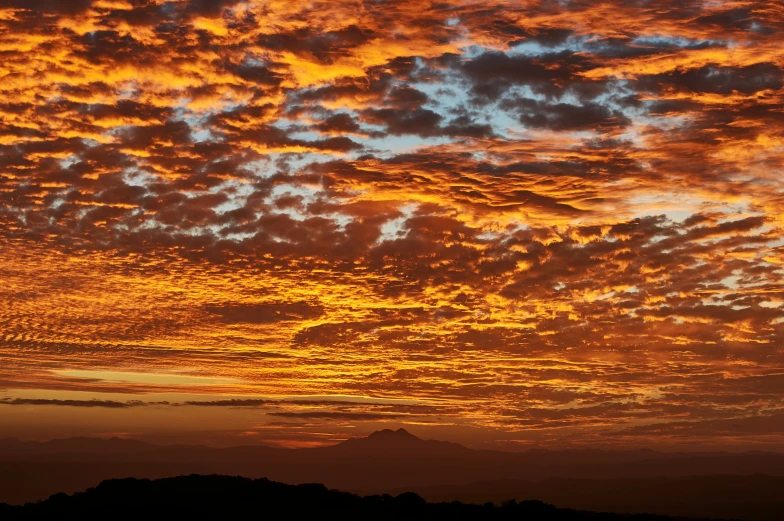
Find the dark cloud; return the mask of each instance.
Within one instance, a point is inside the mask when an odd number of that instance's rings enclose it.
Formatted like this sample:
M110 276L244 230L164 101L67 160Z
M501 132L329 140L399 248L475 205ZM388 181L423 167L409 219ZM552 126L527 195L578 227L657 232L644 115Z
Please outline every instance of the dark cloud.
M604 130L622 127L630 124L631 120L619 112L598 103L586 103L582 105L576 105L565 103L545 103L532 100L522 99L518 100L507 100L501 105L505 108L518 113L520 122L527 127L536 128L548 128L554 130L576 130L581 129Z
M642 76L638 81L638 88L645 91L667 92L673 90L691 92L707 92L728 95L736 92L746 95L751 95L764 90L780 90L784 84L784 71L779 67L771 63L760 63L743 67L722 67L714 65L707 65L698 69L678 70L666 73Z
M587 59L569 52L546 54L540 57L531 57L523 55L513 56L498 52L487 52L462 64L462 70L471 83L473 92L484 99L495 100L505 91L514 86L529 86L534 92L549 95L554 95L562 91L569 83L577 80L576 73L587 68Z
M400 417L400 415L392 414L382 414L358 412L293 412L284 411L267 413L272 416L294 419L299 419L312 420L316 419L347 420L392 420Z
M124 409L125 408L148 405L147 403L136 401L131 401L123 402L108 400L78 400L56 399L41 399L19 398L12 399L8 398L0 399L0 404L7 405L29 405L40 406L45 405L75 407Z
M197 401L187 401L183 403L186 405L194 406L219 407L256 407L272 405L280 402L263 399L230 399L228 400L219 400Z

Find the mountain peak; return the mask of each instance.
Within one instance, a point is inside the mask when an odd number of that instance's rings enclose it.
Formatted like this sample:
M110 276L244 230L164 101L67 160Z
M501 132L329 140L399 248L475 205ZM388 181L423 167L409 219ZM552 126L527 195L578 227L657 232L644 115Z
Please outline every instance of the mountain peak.
M405 429L400 428L396 430L386 429L374 432L365 437L353 438L334 446L329 450L347 451L353 454L372 455L377 457L404 454L409 456L414 455L452 454L456 451L466 451L470 450L460 445L448 442L422 439L412 434Z
M385 429L371 433L366 439L396 439L403 440L401 439L414 440L420 440L420 439L403 428L400 428L396 430L389 429Z

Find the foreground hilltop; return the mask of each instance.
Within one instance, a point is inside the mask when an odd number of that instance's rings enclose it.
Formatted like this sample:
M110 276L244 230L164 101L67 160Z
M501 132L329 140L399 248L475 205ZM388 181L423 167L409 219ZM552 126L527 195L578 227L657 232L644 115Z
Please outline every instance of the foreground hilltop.
M429 503L414 493L404 493L393 497L389 495L361 496L329 489L319 484L289 485L267 480L213 475L209 476L191 475L155 480L129 478L105 481L96 487L74 495L57 494L45 501L20 506L0 505L0 518L8 521L42 519L71 520L139 519L240 520L297 519L340 520L444 520L609 521L670 521L681 519L660 516L595 513L559 508L536 501L508 502L500 506L457 503Z

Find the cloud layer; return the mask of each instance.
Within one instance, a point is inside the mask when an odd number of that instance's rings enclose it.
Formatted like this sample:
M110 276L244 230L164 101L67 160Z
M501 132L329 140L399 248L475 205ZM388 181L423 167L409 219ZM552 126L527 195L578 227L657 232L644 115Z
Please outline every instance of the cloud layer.
M784 443L776 424L784 406L784 185L780 179L784 161L784 10L769 2L387 1L302 2L109 0L6 2L0 13L0 386L9 394L4 404L48 405L24 392L92 392L79 403L93 410L130 407L111 393L200 392L227 406L301 395L393 398L431 404L421 409L320 404L268 414L269 425L287 424L301 438L303 421L318 432L350 433L370 420L408 421L446 429L475 428L477 439L586 443L611 439L626 443L739 442ZM106 371L154 376L120 378Z

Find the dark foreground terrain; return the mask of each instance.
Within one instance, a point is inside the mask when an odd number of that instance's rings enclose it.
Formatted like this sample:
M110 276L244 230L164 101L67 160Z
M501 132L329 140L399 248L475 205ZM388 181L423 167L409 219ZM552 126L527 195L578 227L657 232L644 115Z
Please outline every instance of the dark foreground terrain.
M499 503L508 499L544 501L561 508L726 519L739 518L751 521L784 521L784 454L753 452L739 453L666 453L647 450L583 450L507 452L471 449L454 443L421 439L402 429L378 431L364 438L351 439L333 446L303 449L285 449L259 445L222 448L183 445L163 446L127 439L78 438L40 442L24 442L12 439L0 440L0 502L18 505L43 500L58 492L73 493L93 487L106 480L130 477L154 479L194 474L207 475L217 474L269 479L289 484L322 483L329 488L351 492L363 496L412 491L433 502Z
M267 480L213 475L209 476L192 475L155 480L129 478L104 481L98 486L73 495L57 494L47 500L22 506L0 505L0 519L9 521L21 519L96 520L125 519L246 520L308 519L331 520L492 520L637 521L673 521L681 518L644 515L624 515L561 509L538 501L508 502L500 506L457 503L428 503L414 493L404 493L394 497L388 495L363 497L349 493L330 490L320 484L288 485Z
M624 513L644 513L671 516L740 519L751 521L784 521L784 477L757 475L716 475L710 476L665 477L609 479L550 478L538 481L496 480L456 485L445 485L425 487L409 487L389 491L393 495L397 492L414 492L430 502L437 502L457 500L470 503L502 502L510 498L539 500L559 507L593 511Z

